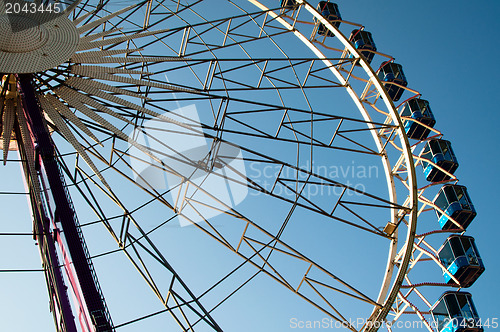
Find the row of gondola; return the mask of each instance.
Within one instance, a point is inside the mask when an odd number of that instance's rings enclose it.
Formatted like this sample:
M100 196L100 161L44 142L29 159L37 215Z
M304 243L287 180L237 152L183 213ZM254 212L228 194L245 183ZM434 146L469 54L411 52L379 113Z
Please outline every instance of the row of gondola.
M433 183L448 181L458 167L458 161L448 140L427 138L436 122L428 101L416 97L406 101L400 109L406 134L411 140L426 141L420 158L426 180ZM473 284L485 269L473 237L455 234L449 237L438 251L438 258L446 269L444 277L446 283L461 287L468 287ZM479 317L472 301L470 293L449 291L444 293L431 309L431 313L435 321L437 330L441 332L474 331L483 331ZM476 212L465 186L454 184L444 184L440 190L433 202L435 206L439 225L442 230L454 232L463 232L475 217ZM389 97L395 102L400 99L408 83L401 64L394 63L392 59L381 65L377 73L380 80L384 83ZM371 33L362 29L355 29L348 38L370 65L377 49ZM320 1L317 7L318 12L336 28L340 26L342 18L337 4L327 1ZM327 37L335 36L326 26L314 18L317 28L317 34ZM281 0L281 7L288 9L294 9L299 4L294 0Z

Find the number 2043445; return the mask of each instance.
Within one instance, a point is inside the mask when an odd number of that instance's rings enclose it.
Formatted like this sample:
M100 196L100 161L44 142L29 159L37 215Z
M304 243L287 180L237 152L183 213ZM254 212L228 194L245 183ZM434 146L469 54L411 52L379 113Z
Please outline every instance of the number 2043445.
M14 2L12 3L8 1L5 5L5 14L25 14L48 13L54 13L56 14L62 12L61 4L57 2L52 4L51 3L47 4L26 3L26 2L22 3Z

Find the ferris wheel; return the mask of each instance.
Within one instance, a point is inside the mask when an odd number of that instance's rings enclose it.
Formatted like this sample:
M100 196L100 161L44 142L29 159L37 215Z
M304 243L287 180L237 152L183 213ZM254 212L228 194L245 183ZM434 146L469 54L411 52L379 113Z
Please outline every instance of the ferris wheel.
M56 331L224 331L285 330L299 328L342 328L354 331L396 330L416 320L422 330L439 331L464 325L472 331L483 331L470 294L461 290L472 285L485 269L473 238L462 234L477 215L467 190L454 175L459 163L448 140L443 140L427 100L409 85L400 63L376 47L376 34L341 14L341 6L327 1L311 4L303 0L165 1L5 1L0 1L0 51L2 144L4 164L15 150L21 162L33 220L33 234L39 249Z

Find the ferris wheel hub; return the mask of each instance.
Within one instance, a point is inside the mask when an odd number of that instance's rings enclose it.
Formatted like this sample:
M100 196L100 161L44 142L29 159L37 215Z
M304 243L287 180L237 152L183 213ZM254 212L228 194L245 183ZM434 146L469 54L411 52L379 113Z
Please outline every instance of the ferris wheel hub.
M38 20L36 15L27 16L19 14L0 15L0 72L4 73L19 74L39 72L53 68L68 60L75 53L79 40L79 36L75 26L68 18L61 16L49 21Z
M46 28L30 18L19 15L0 16L0 50L4 52L15 53L26 53L41 48L47 43L48 37L48 33Z

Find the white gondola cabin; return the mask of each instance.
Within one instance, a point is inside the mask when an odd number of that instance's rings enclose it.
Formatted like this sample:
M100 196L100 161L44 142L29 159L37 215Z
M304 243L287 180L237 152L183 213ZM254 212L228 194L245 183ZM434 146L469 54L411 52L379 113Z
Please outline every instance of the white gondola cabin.
M317 9L326 20L328 21L334 26L338 28L340 25L342 18L337 4L332 2L326 1L320 1L317 7ZM323 24L319 22L317 33L323 36L332 37L333 33ZM315 23L318 23L318 19L314 18Z
M476 216L476 211L465 186L457 185L444 185L440 190L433 202L437 208L444 212L444 214L437 209L436 212L441 229L446 230L458 230L466 229L467 227ZM461 227L461 228L450 220L450 217L458 223Z
M428 141L427 141L421 155L422 158L431 162L422 161L423 168L427 181L434 182L438 182L451 179L451 177L443 171L443 170L450 174L453 174L459 166L458 161L452 149L450 141L439 139L433 139Z
M445 281L450 284L456 284L450 275L457 279L460 287L470 287L479 277L483 273L485 269L483 262L480 256L473 237L457 235L451 235L439 250L438 252L438 256L441 262L448 271L443 273Z
M365 57L368 63L371 63L374 57L375 53L374 53L377 49L370 32L363 30L357 29L352 31L349 40L353 43L355 48L359 50L361 54Z
M419 99L410 99L410 100L403 104L401 111L401 116L413 119L414 120L407 119L403 119L403 124L408 137L412 139L423 140L427 138L431 130L428 127L432 128L436 122L428 102L427 100Z
M431 313L435 322L437 331L440 332L480 332L484 331L481 325L480 320L475 307L470 293L464 292L456 292L450 291L444 293L431 309Z
M393 101L398 101L401 97L404 91L404 87L406 87L408 83L404 73L401 65L393 62L388 62L381 67L378 72L378 77L384 82L388 82L385 86L389 96Z

